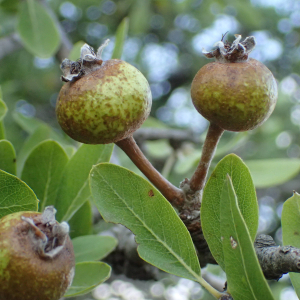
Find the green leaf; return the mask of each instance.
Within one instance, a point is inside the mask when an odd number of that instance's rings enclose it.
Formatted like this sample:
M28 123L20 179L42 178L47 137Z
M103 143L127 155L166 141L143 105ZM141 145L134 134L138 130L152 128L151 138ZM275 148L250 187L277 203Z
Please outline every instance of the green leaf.
M237 195L240 210L248 227L251 238L254 242L258 226L258 207L255 190L250 173L247 167L239 157L233 154L228 155L219 162L210 177L204 189L201 210L201 222L204 235L210 249L214 257L220 266L224 269L225 267L224 262L223 249L221 239L221 228L224 226L221 221L220 215L222 210L224 209L221 204L222 191L227 173L232 178L232 182Z
M16 175L16 156L15 151L13 146L9 141L5 140L1 140L0 143L0 169L14 175Z
M56 52L60 44L60 37L59 32L55 23L52 18L45 9L38 1L32 0L27 0L20 3L19 20L18 19L17 30L26 49L31 53L42 58L47 58L53 56Z
M89 181L88 180L90 171L93 165L102 162L109 162L113 147L113 144L101 145L89 145L83 144L71 158L65 168L62 177L56 203L57 215L56 214L57 220L61 221L63 220L68 221L74 214L84 203L90 195Z
M123 50L124 42L127 36L128 32L129 23L129 19L127 18L128 17L124 18L118 27L116 32L116 36L114 50L112 56L113 59L120 59L122 55Z
M2 0L1 2L0 0L0 5L1 9L2 9L7 12L10 13L16 13L18 8L19 2L19 0Z
M7 107L4 101L3 102L1 86L0 87L0 140L5 138L5 131L4 127L3 120L7 112Z
M134 35L141 35L148 31L149 25L150 27L150 23L149 21L152 14L151 7L151 1L149 0L145 0L141 1L135 1L131 8L129 17L131 25L130 28L130 32Z
M4 126L3 121L0 121L0 140L5 139L5 130Z
M24 116L24 115L18 112L14 112L13 117L16 123L25 131L31 135L36 132L39 128L43 127L45 131L50 131L46 133L46 137L42 140L50 139L49 138L54 140L60 143L64 148L67 153L71 150L72 153L72 150L68 147L70 147L70 143L74 143L72 139L66 135L62 135L53 129L46 123L38 119L31 117Z
M92 232L92 210L91 206L90 201L86 201L78 210L72 217L68 222L68 223L70 227L70 236L72 239L77 237L79 236L90 235Z
M69 59L73 61L75 61L80 58L81 51L81 47L86 43L83 41L79 41L74 44L72 49L69 55Z
M38 201L34 193L25 183L15 176L8 173L4 171L0 170L0 197L1 201L0 212L0 218L6 215L17 212L22 211L37 211L38 205Z
M300 249L300 196L298 193L294 192L293 196L284 202L281 217L282 229L282 233L283 245L289 245ZM294 287L296 294L300 298L300 273L289 273L290 278Z
M253 240L249 233L247 226L240 211L238 201L229 174L222 190L221 203L221 225L222 223L221 231L224 256L225 269L227 277L228 290L235 300L243 299L252 300L274 300L270 289L265 279L257 258L253 244Z
M4 101L3 100L2 95L2 91L0 86L0 120L1 122L4 118L7 112L7 107Z
M75 275L71 287L67 291L64 297L72 297L81 295L86 294L92 290L110 277L111 270L110 266L102 262L82 262L76 264L75 269Z
M45 125L39 125L41 126L37 127L33 134L28 137L22 147L18 155L17 162L17 172L20 177L25 162L28 156L34 147L35 147L41 142L45 140L50 138L50 134L51 130L49 126Z
M250 170L254 183L257 188L264 188L278 185L284 183L288 181L297 175L300 171L300 159L266 159L264 160L250 160L245 162Z
M68 161L68 156L60 145L54 141L49 140L41 143L36 147L32 151L25 162L21 177L34 191L40 201L39 207L39 211L43 211L46 206L52 205L56 206L56 198L63 170Z
M28 117L18 112L13 112L12 116L13 116L14 121L25 131L30 134L33 134L36 130L36 129L42 125L46 126L46 123L45 123L38 119L32 117Z
M66 153L69 158L73 156L73 155L77 150L74 146L70 145L66 145L64 148L64 149Z
M85 236L78 237L72 240L73 245L74 249L76 263L87 261L93 261L100 260L105 257L114 250L117 244L117 240L115 238L108 236L91 235Z
M194 246L189 233L184 225L168 201L147 181L141 177L126 169L112 164L103 163L93 167L90 176L90 184L93 197L96 205L104 219L108 222L120 223L130 229L136 236L136 241L139 245L138 252L141 258L159 268L172 274L193 280L199 281L201 272Z

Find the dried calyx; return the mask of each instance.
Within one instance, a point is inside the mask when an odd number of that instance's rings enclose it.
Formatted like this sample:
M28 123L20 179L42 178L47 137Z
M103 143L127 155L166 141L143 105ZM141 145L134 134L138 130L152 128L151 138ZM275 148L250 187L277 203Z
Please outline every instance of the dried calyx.
M104 48L108 43L107 39L99 48L96 54L90 46L86 44L81 48L81 56L79 60L75 62L65 59L61 66L63 73L62 80L67 82L60 91L56 105L56 113L58 121L63 130L72 138L79 142L89 144L104 144L117 142L130 136L133 132L139 128L148 116L150 112L152 101L151 92L149 84L143 74L133 66L119 59L113 59L102 61L101 55Z
M33 245L35 249L38 253L40 257L47 258L53 258L63 250L66 240L69 234L69 226L67 222L58 223L55 218L56 210L53 206L49 206L45 208L43 213L34 218L31 218L22 216L21 219L26 222L30 225L29 234Z
M241 40L242 36L238 34L235 34L236 39L230 44L227 40L223 42L225 35L223 35L222 39L215 44L216 49L209 52L204 49L202 51L204 55L208 58L216 58L217 61L222 62L238 62L247 61L249 54L254 48L256 44L255 38L253 36L247 37L242 43Z
M62 81L69 82L73 82L90 73L100 68L103 62L101 58L103 50L109 43L109 39L107 39L98 49L96 53L92 47L85 43L81 49L81 53L80 57L77 61L73 61L69 59L64 59L60 67L64 75L61 77Z
M3 217L0 222L0 299L19 300L56 300L61 299L71 284L74 276L75 268L75 257L71 240L69 236L69 227L66 222L58 223L55 219L55 215L56 211L53 206L48 206L43 213L31 211L23 211L10 214Z

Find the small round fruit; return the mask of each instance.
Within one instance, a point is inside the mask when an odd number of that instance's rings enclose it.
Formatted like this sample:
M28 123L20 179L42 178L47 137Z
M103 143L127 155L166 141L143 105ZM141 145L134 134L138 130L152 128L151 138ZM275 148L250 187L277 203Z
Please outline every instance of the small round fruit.
M201 68L196 75L192 83L191 94L194 106L203 117L225 130L234 131L245 131L253 129L260 125L270 116L274 109L277 99L277 86L276 81L270 70L266 66L254 59L248 59L248 55L255 46L255 41L253 37L249 37L240 43L241 36L236 35L237 39L232 44L219 42L217 49L211 52L204 52L208 58L216 57L217 61L208 64Z
M72 244L66 229L64 222L60 224L52 221L48 218L49 214L49 210L47 215L35 212L20 212L11 214L4 217L0 220L0 300L57 300L61 298L71 283L74 275L74 270L75 262ZM51 213L53 207L49 207Z
M103 144L116 142L125 138L137 130L148 116L150 112L152 101L151 93L149 85L146 79L141 72L131 65L121 60L114 59L103 62L99 56L90 61L90 56L86 55L80 59L78 69L72 61L75 72L77 77L73 78L66 84L62 88L59 94L56 109L57 118L60 125L65 132L71 137L77 141L88 144ZM63 64L62 69L66 67ZM65 79L71 78L62 77Z

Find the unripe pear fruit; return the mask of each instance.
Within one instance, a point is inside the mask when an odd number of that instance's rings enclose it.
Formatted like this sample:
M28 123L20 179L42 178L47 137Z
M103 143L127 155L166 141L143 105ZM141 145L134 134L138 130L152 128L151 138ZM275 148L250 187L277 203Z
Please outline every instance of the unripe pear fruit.
M254 37L249 37L240 43L241 36L236 34L236 39L232 44L219 42L216 50L209 52L204 51L204 54L209 58L215 57L217 61L207 64L198 71L192 83L191 92L192 100L195 107L201 115L224 130L233 131L245 131L253 129L260 125L270 116L274 109L277 99L277 84L275 79L270 70L260 62L254 59L248 58L248 54L252 51L255 45L255 41Z
M57 300L62 297L72 282L74 274L75 260L72 243L68 234L69 228L66 222L57 223L54 216L56 211L53 207L47 207L43 214L35 212L19 212L8 215L4 217L0 220L0 300Z
M99 48L97 54L86 43L81 50L81 59L75 63L68 60L64 60L61 67L64 73L63 80L68 81L62 88L59 94L56 109L57 118L60 125L65 132L71 137L77 141L88 144L105 144L119 141L127 137L140 127L148 116L150 112L152 101L151 93L149 85L146 79L141 72L131 65L121 60L115 59L102 62L101 58L102 49L107 43Z

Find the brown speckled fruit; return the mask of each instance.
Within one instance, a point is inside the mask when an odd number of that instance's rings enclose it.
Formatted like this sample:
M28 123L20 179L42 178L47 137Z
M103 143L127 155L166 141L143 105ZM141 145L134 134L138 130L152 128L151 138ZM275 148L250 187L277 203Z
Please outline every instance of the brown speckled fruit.
M270 116L274 109L277 99L277 85L274 77L269 69L257 60L248 58L248 53L250 53L255 45L255 41L253 37L249 37L240 43L240 36L236 35L237 39L232 44L219 42L217 49L211 52L205 52L205 55L210 58L215 57L217 61L208 64L201 68L196 75L192 83L191 94L194 106L203 117L225 130L234 131L244 131L253 129L260 125Z
M63 130L71 137L80 142L88 144L103 144L116 142L125 138L137 130L148 116L150 112L152 101L151 93L149 85L146 79L141 72L131 65L121 60L114 59L103 62L99 57L93 57L93 51L91 55L82 55L80 62L63 62L62 69L67 76L62 78L68 82L63 86L59 94L56 109L58 121ZM65 72L66 64L73 65L66 70L70 69L69 73ZM72 77L72 72L77 75Z
M74 270L75 262L72 243L68 235L56 221L53 222L43 221L43 214L32 212L18 212L3 217L0 221L0 300L57 300L61 298L71 283L74 275ZM51 212L52 207L49 207Z

